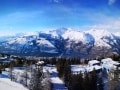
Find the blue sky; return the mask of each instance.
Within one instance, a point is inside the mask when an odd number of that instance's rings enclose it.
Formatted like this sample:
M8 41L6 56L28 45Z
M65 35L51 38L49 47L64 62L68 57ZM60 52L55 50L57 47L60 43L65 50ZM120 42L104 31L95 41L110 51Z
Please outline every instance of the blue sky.
M0 35L11 34L21 32L28 32L39 31L44 30L61 28L62 27L71 28L83 30L96 29L105 29L112 32L116 32L120 30L120 9L119 11L120 5L120 0L0 0Z

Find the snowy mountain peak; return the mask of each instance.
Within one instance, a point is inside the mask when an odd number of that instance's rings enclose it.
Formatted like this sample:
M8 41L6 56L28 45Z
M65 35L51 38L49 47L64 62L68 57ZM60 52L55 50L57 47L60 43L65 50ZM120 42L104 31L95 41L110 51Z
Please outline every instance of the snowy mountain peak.
M93 42L94 40L94 38L89 34L84 32L72 30L70 29L66 31L62 36L65 40L74 41L76 43L80 42L85 43Z
M113 34L117 36L120 37L120 32L116 32L116 33Z
M94 37L95 41L95 44L93 45L103 47L105 47L103 46L111 48L111 46L107 43L110 43L112 39L113 41L114 39L114 35L106 30L90 30L85 32L90 34Z
M0 47L2 52L2 50L6 50L6 52L10 52L11 50L12 54L15 50L16 51L19 53L23 53L27 52L27 54L30 54L30 52L34 54L37 53L37 55L41 55L41 53L52 53L57 54L57 53L62 55L66 54L65 55L71 54L80 56L78 55L82 54L85 55L90 54L103 53L103 48L104 48L112 52L114 51L115 52L116 50L117 53L120 52L120 48L119 46L120 42L120 38L119 38L113 34L105 30L91 30L83 32L84 31L79 31L69 28L58 28L60 29L46 31L31 33L25 33L21 35L17 35L16 37L10 39L3 42L2 41Z
M54 30L58 33L56 34L62 35L63 34L68 30L70 30L70 28L61 28Z
M71 30L68 28L69 29L65 28L58 28L60 29L52 30L48 31L48 33L56 35L60 35L64 34L67 30Z
M105 37L112 37L114 35L106 30L90 30L85 32L89 33L95 37L95 39L99 39Z
M78 40L83 39L84 41L85 37L85 36L83 32L71 30L68 30L62 35L64 38L65 39Z
M36 35L37 37L38 33L39 32L26 32L28 33L24 33L23 36L32 36Z

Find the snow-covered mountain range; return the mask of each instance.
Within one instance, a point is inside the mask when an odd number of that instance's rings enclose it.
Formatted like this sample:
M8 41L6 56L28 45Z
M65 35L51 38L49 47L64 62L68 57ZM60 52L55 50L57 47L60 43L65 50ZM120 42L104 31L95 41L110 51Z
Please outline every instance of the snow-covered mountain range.
M22 34L14 37L10 37L3 41L3 40L1 41L0 46L0 52L10 53L14 54L23 55L27 55L44 56L77 56L81 57L104 56L102 55L106 56L115 53L119 54L120 52L120 38L119 34L114 34L109 32L105 30L91 30L83 32L75 30L73 30L69 28L61 28L59 29L42 32L38 32L26 34Z

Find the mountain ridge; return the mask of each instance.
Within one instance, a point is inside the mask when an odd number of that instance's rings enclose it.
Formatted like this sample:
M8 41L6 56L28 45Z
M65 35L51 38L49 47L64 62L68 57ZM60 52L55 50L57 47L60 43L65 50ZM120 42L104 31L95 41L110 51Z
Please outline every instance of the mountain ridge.
M20 35L10 39L11 38L9 38L3 42L0 43L0 52L3 52L21 55L25 55L46 56L63 56L78 57L82 57L103 56L104 53L104 56L110 55L114 53L119 54L120 52L120 36L109 32L106 30L96 30L82 31L78 31L68 28L70 29L64 28L59 28L61 29L52 30L45 32L38 32L30 34L31 33L27 34Z

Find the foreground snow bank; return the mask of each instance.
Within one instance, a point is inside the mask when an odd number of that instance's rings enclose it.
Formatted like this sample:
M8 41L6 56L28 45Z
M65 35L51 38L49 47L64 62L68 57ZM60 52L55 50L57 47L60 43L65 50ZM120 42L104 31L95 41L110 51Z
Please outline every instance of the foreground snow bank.
M12 90L29 90L20 84L10 81L10 79L6 78L0 78L0 90L9 90L7 89Z

